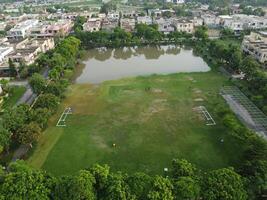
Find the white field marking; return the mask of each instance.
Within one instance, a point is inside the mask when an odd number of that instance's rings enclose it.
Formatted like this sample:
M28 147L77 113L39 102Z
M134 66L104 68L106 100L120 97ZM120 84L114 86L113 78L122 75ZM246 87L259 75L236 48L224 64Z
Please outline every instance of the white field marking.
M71 107L69 107L65 109L61 115L58 121L56 126L58 127L62 127L66 126L65 121L68 115L71 114L72 114L72 110Z
M216 125L216 123L210 114L204 106L199 106L199 111L203 113L207 121L206 125L210 126L215 125Z

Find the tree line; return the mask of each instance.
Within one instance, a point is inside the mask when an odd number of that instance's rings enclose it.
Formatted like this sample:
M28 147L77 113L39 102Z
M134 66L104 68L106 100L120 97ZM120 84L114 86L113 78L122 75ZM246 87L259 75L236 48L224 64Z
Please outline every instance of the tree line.
M109 165L100 165L96 164L86 169L80 171L73 175L67 176L56 177L44 171L33 169L28 166L22 161L18 161L10 164L8 172L1 171L0 175L0 199L55 199L66 200L70 199L77 200L109 200L113 199L122 200L170 200L203 199L211 200L226 199L234 199L243 200L248 198L243 182L242 177L231 168L224 168L207 172L203 172L187 161L183 159L174 159L170 170L165 176L159 175L152 176L145 173L139 172L132 174L128 174L121 172L111 172Z
M117 26L113 31L109 32L100 30L95 32L87 32L81 30L81 25L77 24L75 25L76 29L75 36L80 39L83 47L88 48L100 47L104 46L109 47L132 46L144 45L149 44L158 44L177 43L190 42L194 36L196 38L203 37L207 38L208 36L206 33L207 28L205 26L197 28L194 34L183 32L175 31L170 33L166 35L158 30L158 25L156 24L149 25L143 24L136 24L134 32L127 32L123 29ZM80 23L83 20L79 20Z

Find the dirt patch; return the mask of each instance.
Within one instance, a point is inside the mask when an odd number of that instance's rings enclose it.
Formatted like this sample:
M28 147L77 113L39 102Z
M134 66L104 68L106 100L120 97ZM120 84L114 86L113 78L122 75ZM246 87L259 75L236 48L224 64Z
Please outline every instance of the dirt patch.
M153 91L151 92L156 93L162 93L162 90L160 89L155 88L151 90Z
M154 100L153 100L147 109L140 114L140 121L143 122L148 120L155 114L165 111L167 107L168 103L167 104L167 99L156 99Z
M205 100L201 98L200 98L195 98L194 101L197 102L201 102Z
M195 79L192 77L186 77L187 80L193 81Z
M203 91L197 88L194 88L193 91L195 94L201 94L202 92Z
M97 135L93 135L89 138L92 139L99 148L109 151L111 150L109 146L104 142L103 138Z

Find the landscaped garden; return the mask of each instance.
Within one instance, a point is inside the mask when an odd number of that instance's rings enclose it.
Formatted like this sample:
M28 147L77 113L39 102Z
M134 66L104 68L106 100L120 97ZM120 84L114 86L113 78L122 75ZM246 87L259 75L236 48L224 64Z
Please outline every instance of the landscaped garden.
M56 115L50 120L49 127L41 138L33 154L28 160L31 165L38 168L42 168L56 175L69 174L88 167L95 163L109 164L113 170L121 170L129 173L139 171L155 174L162 173L164 168L170 166L172 158L184 158L195 164L203 170L215 169L228 166L234 166L239 160L241 149L237 141L226 133L226 129L215 112L218 106L226 106L219 92L222 85L229 84L225 78L216 72L211 71L206 73L187 73L167 75L156 75L118 80L105 82L99 85L75 84L68 89L67 96ZM203 114L197 111L198 106L205 106L217 124L209 127ZM65 108L72 107L73 114L66 116L66 127L56 127L57 122Z

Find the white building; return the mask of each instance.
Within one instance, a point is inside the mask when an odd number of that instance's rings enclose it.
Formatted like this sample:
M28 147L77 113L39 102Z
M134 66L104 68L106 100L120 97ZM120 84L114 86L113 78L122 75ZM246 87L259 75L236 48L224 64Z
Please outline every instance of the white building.
M177 4L184 4L185 2L185 0L172 0L172 3Z
M251 15L239 14L234 15L228 16L230 15L217 16L220 21L220 25L226 28L229 28L235 31L235 33L239 33L240 31L248 29L252 29L256 30L259 29L263 29L267 28L267 19L266 17L262 17Z
M137 23L140 24L142 23L143 24L151 25L153 22L151 17L149 16L141 16L137 17Z
M158 31L163 32L165 34L167 34L174 31L175 29L172 22L174 20L172 19L167 19L162 18L155 20L155 23L158 24Z
M27 20L25 21L24 21L18 24L13 28L9 31L8 32L8 39L22 39L26 37L28 36L26 35L28 35L31 28L39 23L38 20Z
M93 18L89 19L86 23L83 24L83 30L86 31L90 32L99 31L101 27L101 22L99 18Z
M267 61L267 32L261 32L257 33L255 32L251 32L251 34L247 36L244 37L242 44L242 50L247 53L255 57L258 61L262 63L266 63Z
M220 25L220 22L216 16L217 15L211 14L202 14L201 17L203 20L204 25L207 25L209 27L216 27Z
M2 64L8 61L8 56L7 58L8 54L9 54L14 51L13 47L0 47L0 64Z
M107 14L107 18L110 19L115 19L119 20L120 16L120 13L118 12L110 12Z
M192 33L190 34L194 33L194 25L192 21L187 19L176 19L173 21L173 25L177 28L175 29L179 32L181 32Z

